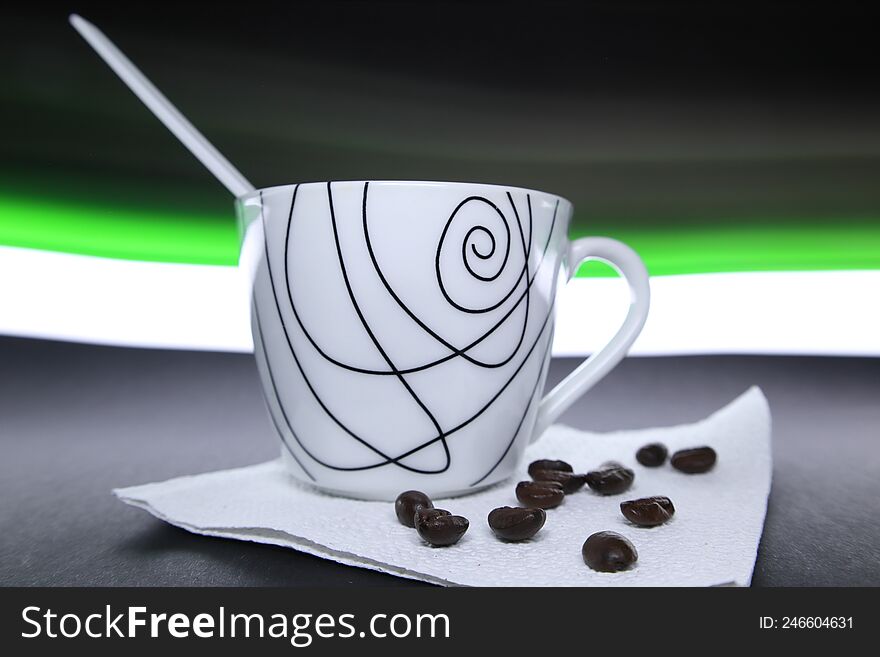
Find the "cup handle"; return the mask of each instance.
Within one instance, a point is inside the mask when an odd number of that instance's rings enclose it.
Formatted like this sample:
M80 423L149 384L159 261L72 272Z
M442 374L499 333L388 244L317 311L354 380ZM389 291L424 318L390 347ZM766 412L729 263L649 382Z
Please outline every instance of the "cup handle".
M532 443L576 401L620 362L641 331L647 318L650 302L650 291L648 274L644 264L635 251L623 243L613 239L598 237L587 237L576 240L570 244L566 264L568 280L572 278L581 264L589 260L603 261L616 269L628 283L631 295L631 303L627 314L618 332L604 347L590 356L543 398L539 406L536 423L532 436Z

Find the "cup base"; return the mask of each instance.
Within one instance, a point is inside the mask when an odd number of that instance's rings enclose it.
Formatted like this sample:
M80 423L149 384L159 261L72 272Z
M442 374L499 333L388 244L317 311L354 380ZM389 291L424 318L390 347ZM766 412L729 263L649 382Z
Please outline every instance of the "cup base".
M392 491L354 492L321 485L302 479L292 472L296 466L287 452L282 450L281 459L285 466L287 473L297 484L324 494L356 500L392 502L396 500L397 496L408 488ZM424 491L433 500L460 497L480 492L497 485L510 477L506 477L500 480L496 480L476 486L462 489L435 492L430 490Z
M324 494L355 500L366 501L394 502L399 492L393 496L385 495L379 493L374 495L370 494L355 494L351 492L333 489L316 485L311 483L307 484L297 479L297 482ZM499 482L494 483L467 489L454 491L442 491L438 493L431 494L430 497L433 501L451 498L461 497L479 492L494 486Z

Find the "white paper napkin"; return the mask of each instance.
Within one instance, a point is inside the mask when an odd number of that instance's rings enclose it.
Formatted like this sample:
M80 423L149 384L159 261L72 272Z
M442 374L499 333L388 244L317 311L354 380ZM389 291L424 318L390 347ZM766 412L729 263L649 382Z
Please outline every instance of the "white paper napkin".
M195 533L284 546L347 564L444 585L507 586L668 586L749 585L763 525L771 480L770 412L761 390L754 387L727 406L694 425L597 434L555 425L527 451L520 476L472 496L436 501L435 506L469 518L472 526L456 546L435 549L424 544L415 531L397 523L392 503L357 501L319 493L295 483L277 460L250 467L191 476L113 491L122 501L145 509L160 519ZM587 471L612 458L636 470L634 486L624 495L602 497L586 489L568 496L560 507L548 511L546 524L534 539L521 543L503 543L493 536L485 520L490 510L501 505L517 506L514 484L526 476L526 463L538 458L564 459L578 471ZM592 572L582 561L581 546L589 534L609 529L627 536L638 549L639 561L632 570L612 574ZM667 465L654 469L638 466L634 456L638 447L658 440L673 450L709 444L718 452L718 463L710 473L686 476ZM638 528L625 521L618 508L621 501L652 495L670 496L677 511L669 524L653 528Z

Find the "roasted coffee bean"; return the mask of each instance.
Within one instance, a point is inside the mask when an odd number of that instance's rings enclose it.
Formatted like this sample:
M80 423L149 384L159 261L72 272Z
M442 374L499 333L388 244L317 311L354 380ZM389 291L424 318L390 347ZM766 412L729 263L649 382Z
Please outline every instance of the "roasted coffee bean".
M415 512L422 508L429 509L433 509L433 503L427 495L419 491L410 490L402 493L398 496L395 502L395 512L400 523L410 528L414 527L414 516Z
M488 524L497 537L509 541L519 541L531 538L543 527L547 516L543 509L537 508L505 507L496 508L488 514Z
M658 443L652 443L644 446L639 449L636 454L636 458L639 463L646 467L659 467L665 462L668 455L668 451L664 444Z
M586 482L586 475L556 470L535 470L532 474L534 481L555 481L561 484L565 493L570 494L580 490Z
M548 509L556 507L563 502L565 494L562 486L559 482L551 481L522 481L517 484L516 489L516 494L517 498L523 505L531 508Z
M675 512L674 505L668 497L662 496L654 496L621 502L620 508L623 515L631 522L640 526L651 527L663 524L671 518Z
M673 454L671 458L671 462L672 466L682 472L690 474L705 473L712 469L716 463L717 457L715 450L707 446L692 448L678 451Z
M582 556L585 563L594 570L602 572L615 572L627 569L637 561L638 555L636 549L630 541L621 535L610 531L603 531L591 535L584 543L582 549Z
M564 461L558 460L551 460L543 459L532 462L528 467L528 474L534 478L534 471L547 470L567 472L573 472L573 469L571 465Z
M629 489L633 482L634 478L634 471L615 462L610 462L602 465L601 469L589 472L586 476L586 482L592 490L603 495L614 495L624 492Z
M417 511L414 516L415 529L423 540L435 547L448 546L457 543L467 530L470 522L464 517L451 515L448 511L441 509L422 509Z

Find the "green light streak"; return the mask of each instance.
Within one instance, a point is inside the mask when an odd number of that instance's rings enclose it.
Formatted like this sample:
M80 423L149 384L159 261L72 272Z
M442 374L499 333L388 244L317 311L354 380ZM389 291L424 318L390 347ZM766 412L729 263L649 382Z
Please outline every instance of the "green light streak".
M125 209L37 199L0 197L0 244L4 245L131 260L219 265L237 265L239 242L231 205L229 217L221 218L193 214L179 215L151 210Z
M802 224L792 221L790 226L748 224L715 228L670 226L661 230L641 228L616 230L606 235L627 243L642 256L651 275L670 275L695 273L880 269L880 222L870 223L862 221L851 224L830 221L825 224ZM615 275L610 268L600 263L588 263L581 267L577 276Z
M724 272L880 269L880 221L852 221L798 222L786 217L785 225L752 222L714 227L670 226L659 229L646 227L590 230L575 223L574 237L584 234L607 235L626 242L640 253L652 275ZM20 247L132 260L219 265L236 265L238 258L238 236L231 209L228 217L191 213L176 214L155 209L119 208L78 202L0 195L0 244ZM614 271L599 263L588 263L579 269L578 276L612 276Z

